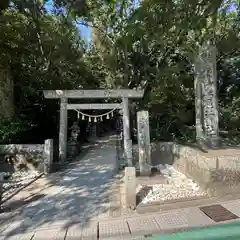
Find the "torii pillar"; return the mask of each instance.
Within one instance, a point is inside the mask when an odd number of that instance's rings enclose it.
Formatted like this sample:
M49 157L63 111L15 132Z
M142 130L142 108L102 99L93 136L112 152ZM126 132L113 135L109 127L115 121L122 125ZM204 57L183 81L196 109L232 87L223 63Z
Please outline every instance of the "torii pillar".
M127 159L128 165L128 166L132 166L132 144L130 128L129 108L129 99L125 97L122 98L123 114L123 127L124 145L124 150L125 158Z
M66 98L60 98L60 117L59 134L59 161L62 162L67 158L67 143L68 121L68 114L67 109L68 99Z
M132 144L130 130L129 107L129 98L142 98L144 93L142 90L121 89L117 90L108 89L106 90L44 90L44 97L48 99L60 99L60 116L59 139L59 159L62 163L66 160L67 156L67 121L68 117L67 113L68 107L68 99L75 99L92 98L96 99L111 98L118 98L122 99L123 116L124 144L124 148L125 156L128 161L128 165L132 166ZM91 104L89 104L89 109L91 109Z

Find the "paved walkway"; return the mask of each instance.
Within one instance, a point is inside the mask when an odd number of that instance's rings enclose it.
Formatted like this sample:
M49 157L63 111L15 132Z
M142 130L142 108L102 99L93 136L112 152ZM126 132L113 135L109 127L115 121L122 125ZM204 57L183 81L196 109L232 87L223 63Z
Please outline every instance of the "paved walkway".
M13 222L2 234L1 240L6 239L14 239L18 240L22 239L31 240L59 239L64 240L75 240L79 239L86 240L92 239L113 240L124 240L151 239L152 237L195 229L218 225L227 224L235 222L240 224L239 218L235 220L231 220L222 222L215 222L206 215L197 207L190 207L192 208L187 208L168 211L160 213L146 214L139 216L131 216L112 219L93 220L86 223L78 221L66 227L65 223L56 223L50 226L42 226L34 230L27 229L29 230L24 233L18 233L12 234L14 226L19 226L19 223ZM237 216L240 217L240 209L239 211L240 200L232 200L234 201L223 202L222 205Z
M86 148L80 156L78 161L67 170L60 174L54 174L48 178L37 181L35 185L30 186L15 197L13 205L19 204L23 201L29 203L16 212L19 216L12 218L8 221L2 222L0 231L2 235L10 236L25 231L30 232L38 229L51 227L55 225L60 226L64 231L68 228L75 222L87 223L92 220L109 216L110 204L109 197L111 193L111 188L117 180L114 172L116 157L116 147L115 136L108 138L103 138L96 143ZM33 196L28 196L30 191ZM4 214L0 214L0 218L4 216Z
M116 152L114 139L108 140L105 139L95 144L94 148L85 150L85 155L80 156L78 162L74 164L67 170L62 173L52 174L49 178L40 180L27 188L14 198L14 201L25 204L16 210L0 214L0 240L9 239L43 240L48 239L71 240L76 239L100 239L104 240L109 239L145 239L148 237L181 231L188 229L203 227L219 224L207 216L196 206L167 211L157 212L150 214L143 214L133 213L119 216L114 218L110 213L110 202L109 197L112 192L112 187L118 180L114 173L114 163L116 159ZM240 218L240 200L233 200L218 203ZM220 224L226 223L231 221L220 222Z

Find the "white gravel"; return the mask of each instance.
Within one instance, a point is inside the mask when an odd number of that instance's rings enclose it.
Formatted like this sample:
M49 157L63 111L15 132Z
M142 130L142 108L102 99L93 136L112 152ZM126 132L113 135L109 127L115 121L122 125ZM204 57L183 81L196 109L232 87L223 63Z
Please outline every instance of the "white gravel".
M30 183L33 179L37 178L40 174L38 171L31 170L28 171L20 171L14 172L11 176L3 185L3 194L2 198L3 200L7 198L16 191Z
M140 202L144 204L158 201L162 201L186 198L202 196L208 195L203 191L201 190L199 185L191 179L187 178L186 176L175 169L171 165L162 165L156 166L160 172L159 174L163 175L166 179L166 183L162 184L144 185L139 185L137 188L137 194L142 189L140 196L142 200Z

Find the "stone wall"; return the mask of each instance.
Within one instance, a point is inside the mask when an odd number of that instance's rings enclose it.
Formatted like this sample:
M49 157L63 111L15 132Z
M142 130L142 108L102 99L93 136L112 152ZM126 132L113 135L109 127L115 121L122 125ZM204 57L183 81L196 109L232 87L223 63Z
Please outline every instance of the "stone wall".
M4 161L5 156L9 154L11 155L20 154L26 154L28 155L28 159L32 160L28 163L32 166L31 167L41 172L45 172L46 170L46 166L47 164L49 169L49 161L50 161L52 165L53 155L53 146L52 140L47 140L46 139L44 144L14 144L0 145L0 171L3 172L8 172L9 168L8 163L7 165Z
M151 162L152 166L160 164L168 164L172 165L177 169L200 184L201 187L211 195L223 195L234 192L240 192L240 148L228 148L224 149L203 151L193 146L186 146L170 142L151 143ZM136 144L133 149L133 156L135 164L138 160L138 148Z
M31 153L36 153L40 152L42 153L44 149L44 144L9 144L5 145L0 145L0 153L3 154L10 154L26 152Z

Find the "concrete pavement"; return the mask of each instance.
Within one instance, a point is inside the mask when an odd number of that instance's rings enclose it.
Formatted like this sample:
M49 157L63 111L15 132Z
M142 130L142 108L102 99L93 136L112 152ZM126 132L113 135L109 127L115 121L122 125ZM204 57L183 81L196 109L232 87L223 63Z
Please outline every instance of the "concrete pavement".
M53 174L48 178L37 181L35 185L30 186L16 196L13 200L19 203L23 202L23 205L14 210L0 214L0 240L7 239L24 239L28 240L55 239L63 240L78 239L86 240L87 239L144 239L155 235L171 233L178 231L183 231L189 229L209 226L224 223L222 222L216 222L205 214L196 206L147 214L142 214L127 211L123 209L117 217L113 217L111 210L111 202L110 197L112 193L112 186L117 184L118 178L114 170L115 166L116 154L114 139L103 139L81 155L76 163L72 164L71 168L61 173ZM240 209L239 211L240 200L232 200L218 203L240 218Z
M12 200L12 205L25 205L16 209L17 216L1 224L2 230L1 235L11 236L24 231L31 232L37 229L46 228L60 224L63 229L68 229L74 221L78 221L86 223L92 220L104 217L109 215L110 207L110 203L109 199L114 185L118 178L115 172L116 152L116 148L115 136L108 138L103 138L99 141L95 143L90 147L85 146L85 149L76 162L72 164L71 168L59 173L53 174L48 177L41 179L34 184L15 196ZM7 224L8 225L7 230L4 230Z
M200 228L235 222L239 222L239 219L220 222L216 222L203 213L198 207L193 207L189 208L186 208L163 212L149 214L130 216L123 216L119 218L104 219L98 220L92 220L87 222L81 221L72 222L67 228L64 221L56 221L53 225L45 226L40 226L34 230L13 234L15 235L10 234L14 228L19 225L21 221L17 222L16 220L9 225L2 233L1 239L24 239L28 240L53 239L71 240L76 239L100 239L104 240L111 239L142 239L151 238L152 236L161 235L182 231L186 231L191 229ZM238 206L240 205L240 200L233 200L231 201L224 202L220 204L240 218L240 210Z

